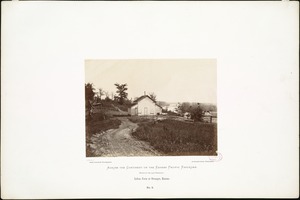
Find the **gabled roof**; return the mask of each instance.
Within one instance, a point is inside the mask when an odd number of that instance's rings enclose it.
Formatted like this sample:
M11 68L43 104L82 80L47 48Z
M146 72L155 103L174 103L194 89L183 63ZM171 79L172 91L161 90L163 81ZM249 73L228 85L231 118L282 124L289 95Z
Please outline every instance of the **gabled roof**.
M135 100L134 102L136 102L136 103L140 101L145 98L147 98L147 97L155 103L155 102L151 97L147 95L144 95L140 97Z
M163 108L155 102L151 97L147 95L144 95L140 97L135 100L131 106L134 106L135 105L140 101L146 98L148 98L156 104L154 105L156 105L161 108Z

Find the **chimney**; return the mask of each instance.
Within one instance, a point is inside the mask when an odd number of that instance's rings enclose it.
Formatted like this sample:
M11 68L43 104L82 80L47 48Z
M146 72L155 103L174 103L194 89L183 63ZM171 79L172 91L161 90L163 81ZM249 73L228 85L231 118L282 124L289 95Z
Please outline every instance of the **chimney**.
M146 92L144 90L144 96L146 96Z

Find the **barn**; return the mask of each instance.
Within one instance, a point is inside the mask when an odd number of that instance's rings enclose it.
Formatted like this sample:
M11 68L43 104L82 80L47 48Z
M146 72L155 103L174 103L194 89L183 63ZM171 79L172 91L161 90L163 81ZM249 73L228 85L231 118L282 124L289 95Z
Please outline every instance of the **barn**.
M143 95L134 101L130 108L128 108L128 113L131 115L145 116L146 115L158 115L162 114L162 107L157 104L156 103L154 100L147 95Z

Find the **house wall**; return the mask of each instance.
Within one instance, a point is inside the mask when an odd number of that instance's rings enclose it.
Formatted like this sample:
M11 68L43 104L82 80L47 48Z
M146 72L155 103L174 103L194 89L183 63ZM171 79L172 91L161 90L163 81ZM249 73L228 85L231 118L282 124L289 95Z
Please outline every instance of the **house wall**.
M157 113L162 114L162 108L161 108L154 103L153 101L148 98L143 98L145 99L140 100L137 105L135 105L128 109L128 113L131 115L157 115Z
M155 105L155 114L160 113L158 114L162 114L162 108L158 107L160 106Z
M130 108L128 108L128 113L131 115L137 115L138 114L137 107L139 105L135 105Z
M155 107L156 107L154 102L148 98L146 98L142 99L142 100L138 102L138 115L153 115L157 114L155 112Z

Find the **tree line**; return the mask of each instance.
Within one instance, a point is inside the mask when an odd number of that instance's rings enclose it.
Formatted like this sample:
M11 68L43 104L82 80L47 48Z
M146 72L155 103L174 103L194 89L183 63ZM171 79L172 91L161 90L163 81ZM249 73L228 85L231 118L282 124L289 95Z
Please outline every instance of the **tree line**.
M89 116L91 115L91 109L93 104L95 103L99 103L104 100L105 101L113 101L117 102L121 105L129 105L133 102L131 98L129 101L127 90L128 90L128 86L126 83L124 84L115 83L116 89L116 93L112 92L109 92L101 88L96 89L93 84L94 83L86 83L85 86L85 93L86 111ZM155 101L156 101L156 96L153 92L148 95ZM102 97L105 96L103 100ZM136 100L137 98L133 99Z
M203 111L217 111L217 109L216 105L212 104L196 103L182 102L184 103L179 103L177 110L178 113L182 115L185 113L190 113L191 119L193 119L196 121L201 121L203 120L202 115L203 117Z
M213 104L202 103L198 103L182 102L184 103L179 103L178 107L178 111L182 112L180 113L190 112L197 108L199 108L204 111L217 111L217 106Z

